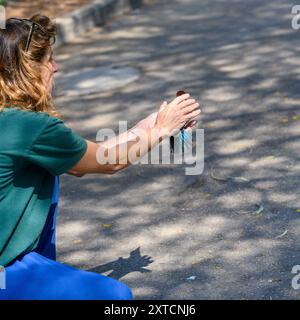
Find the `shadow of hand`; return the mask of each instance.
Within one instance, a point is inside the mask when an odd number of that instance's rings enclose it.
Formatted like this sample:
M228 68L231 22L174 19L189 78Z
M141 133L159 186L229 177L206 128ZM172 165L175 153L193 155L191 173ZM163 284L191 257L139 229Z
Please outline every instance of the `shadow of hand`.
M113 271L107 276L117 279L119 279L128 274L132 272L137 272L146 273L151 272L151 270L144 268L153 262L150 256L145 255L141 257L140 248L139 246L137 249L133 250L130 254L129 258L125 258L119 257L117 261L110 262L104 265L98 266L88 270L92 272L102 273L111 270Z

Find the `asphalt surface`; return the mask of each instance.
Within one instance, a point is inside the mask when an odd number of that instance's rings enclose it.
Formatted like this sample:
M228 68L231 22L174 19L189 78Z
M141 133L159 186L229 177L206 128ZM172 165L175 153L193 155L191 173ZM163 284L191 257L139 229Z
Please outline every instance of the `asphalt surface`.
M102 128L117 128L119 120L126 120L133 124L157 109L164 99L171 100L178 89L185 89L202 102L203 112L199 128L205 128L205 169L202 175L186 176L183 165L146 165L134 166L113 176L91 175L79 179L65 175L61 177L61 193L58 226L58 260L79 268L109 275L129 285L137 299L298 299L300 292L292 288L292 267L300 263L300 203L299 195L300 104L300 31L291 29L291 1L241 0L185 0L157 1L110 23L107 27L95 29L57 50L57 59L61 67L61 76L69 72L98 67L136 68L140 73L139 79L123 86L86 95L71 96L63 95L57 97L55 101L65 115L66 123L85 138L95 140L97 131Z

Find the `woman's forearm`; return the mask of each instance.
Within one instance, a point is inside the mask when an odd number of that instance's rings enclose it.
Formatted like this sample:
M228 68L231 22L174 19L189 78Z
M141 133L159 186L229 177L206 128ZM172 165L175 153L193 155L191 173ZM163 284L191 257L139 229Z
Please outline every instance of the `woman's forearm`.
M136 126L130 130L114 138L108 140L103 143L100 143L97 153L97 161L104 165L107 161L115 164L115 170L116 172L123 169L136 162L140 159L146 154L150 151L166 137L169 135L165 131L155 127L146 129L143 129Z
M101 143L97 143L87 140L87 150L83 158L67 173L80 177L86 174L94 173L113 174L127 167L131 164L136 162L159 143L163 138L167 136L163 131L156 128L150 128L146 130L140 130L134 128L116 137Z

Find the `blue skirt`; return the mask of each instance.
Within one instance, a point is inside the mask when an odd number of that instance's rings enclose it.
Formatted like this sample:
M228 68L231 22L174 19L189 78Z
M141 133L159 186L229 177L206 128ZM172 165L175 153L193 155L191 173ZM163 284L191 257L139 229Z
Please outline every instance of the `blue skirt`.
M47 220L38 245L35 250L25 255L21 256L6 268L6 289L0 291L0 300L129 300L133 298L131 290L123 283L112 278L94 273L76 269L56 261L55 233L56 225L57 206L59 195L59 178L56 176L52 202Z

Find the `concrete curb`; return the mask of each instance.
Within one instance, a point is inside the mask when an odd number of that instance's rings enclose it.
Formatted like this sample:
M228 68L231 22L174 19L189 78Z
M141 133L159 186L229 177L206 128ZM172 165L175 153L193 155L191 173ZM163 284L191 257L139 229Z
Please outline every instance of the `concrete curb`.
M58 47L68 42L73 39L77 36L83 33L96 26L105 25L109 18L121 15L133 9L139 8L143 4L143 0L96 0L91 4L83 7L61 18L56 18L57 28L57 35L55 47Z

